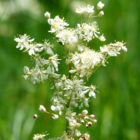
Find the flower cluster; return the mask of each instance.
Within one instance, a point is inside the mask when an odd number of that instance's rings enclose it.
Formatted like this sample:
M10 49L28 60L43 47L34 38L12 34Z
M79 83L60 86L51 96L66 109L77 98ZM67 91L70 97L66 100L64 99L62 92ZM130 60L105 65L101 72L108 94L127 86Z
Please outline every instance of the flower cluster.
M51 108L52 112L56 112L56 114L46 111L46 108L42 105L39 106L39 111L46 114L51 115L53 119L63 118L67 122L66 129L60 137L49 139L50 140L86 140L90 140L90 135L87 133L83 134L79 131L79 127L84 123L86 128L90 127L93 124L98 123L93 114L89 115L87 110L85 109L79 114L73 110L76 108L80 109L84 107L89 107L89 101L91 97L96 98L96 86L92 84L89 86L86 85L86 81L101 65L106 66L107 59L112 56L117 56L120 52L122 50L126 52L127 50L125 43L117 41L117 42L106 45L100 46L100 50L96 51L88 46L88 42L96 38L103 42L106 40L103 34L100 34L98 26L96 21L88 24L88 19L95 17L100 17L104 15L104 11L100 11L97 16L93 16L94 12L95 14L94 6L88 5L85 7L80 7L76 8L76 13L80 14L81 17L85 12L87 15L87 19L83 22L77 24L75 28L70 28L68 23L63 18L61 19L58 15L52 18L50 13L46 12L44 15L46 18L48 23L51 27L48 32L53 33L58 42L63 46L66 56L64 57L66 64L69 68L69 75L61 74L63 75L58 74L60 60L58 54L55 54L53 50L54 46L48 40L41 43L35 43L34 39L30 39L30 37L25 34L22 36L16 37L14 40L18 43L16 47L23 51L28 53L31 57L35 65L34 67L30 69L26 65L24 68L24 79L31 79L32 83L36 84L48 80L52 81L52 85L51 89L54 90L53 95L51 99L52 103ZM41 134L37 134L32 138L35 140L44 139L42 138L47 135ZM100 1L97 5L97 10L101 10L105 5ZM33 118L38 118L38 114L34 114ZM65 117L62 117L63 113L65 115Z

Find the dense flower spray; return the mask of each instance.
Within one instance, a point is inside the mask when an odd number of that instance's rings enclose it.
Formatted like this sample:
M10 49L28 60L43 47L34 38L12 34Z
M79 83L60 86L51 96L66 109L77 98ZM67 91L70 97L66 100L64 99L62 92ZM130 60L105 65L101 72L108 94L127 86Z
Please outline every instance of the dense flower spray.
M44 41L44 43L35 43L34 39L30 39L30 37L25 34L14 39L18 43L16 47L28 53L33 59L35 63L34 67L30 69L26 65L24 68L24 79L30 79L33 84L44 82L47 80L51 81L53 85L50 89L54 89L54 93L51 102L52 100L51 110L57 114L51 113L46 111L46 108L42 105L39 106L39 111L43 113L47 113L51 115L53 119L58 119L64 112L67 126L66 127L66 131L64 131L60 137L48 139L51 140L89 140L91 135L87 133L83 134L79 131L79 127L84 124L86 128L90 127L93 124L97 123L97 121L94 114L88 114L88 111L84 109L80 114L75 113L73 108L83 108L89 106L89 100L91 97L96 98L96 85L85 86L85 79L89 80L88 79L101 65L106 66L107 60L110 56L117 56L120 52L122 50L126 52L127 50L125 43L121 42L117 42L108 44L109 45L100 46L100 50L96 51L92 49L88 46L88 42L96 38L102 41L106 40L103 34L100 34L97 22L87 23L89 18L98 17L102 17L104 14L104 12L100 10L96 17L92 15L95 13L94 6L87 5L86 7L80 7L76 8L76 12L82 16L82 14L87 14L87 18L85 22L78 23L75 28L70 28L68 23L64 19L62 19L57 15L53 19L48 11L44 14L47 19L48 23L51 27L49 31L51 33L53 33L59 43L63 46L65 54L66 54L65 61L69 68L69 75L62 75L58 74L58 66L61 61L57 53L56 55L53 50L54 46L48 41ZM33 138L35 140L42 139L49 134L35 134ZM96 9L101 10L104 6L103 2L99 2ZM49 56L47 59L40 54L43 54ZM38 118L37 113L32 117Z

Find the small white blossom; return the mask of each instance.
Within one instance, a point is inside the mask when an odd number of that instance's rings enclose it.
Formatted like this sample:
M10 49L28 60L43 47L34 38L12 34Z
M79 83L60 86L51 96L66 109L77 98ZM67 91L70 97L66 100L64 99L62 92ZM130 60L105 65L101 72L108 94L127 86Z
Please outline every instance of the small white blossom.
M102 34L99 38L100 41L105 41L106 40L104 36Z
M57 31L62 30L66 27L64 26L66 26L70 25L63 20L65 19L60 19L59 16L57 16L53 19L48 19L48 22L51 26L51 30L49 32L53 33Z
M43 138L47 135L49 134L41 135L43 134L34 134L33 140L43 140Z
M76 129L74 128L79 128L81 124L76 121L76 118L75 120L72 116L72 118L69 118L69 128L72 130Z
M42 50L42 48L39 48L44 45L40 44L29 44L26 46L26 50L24 51L28 51L29 55L35 55L35 52L41 52Z
M64 108L65 107L61 104L59 104L55 106L53 105L51 106L51 110L55 111L59 111L59 115L62 115L62 111Z
M100 1L99 3L98 1L97 8L99 10L103 8L105 4L104 4Z
M68 45L70 44L73 45L78 41L78 37L75 32L76 31L72 30L65 29L59 32L57 33L59 34L56 34L57 39L58 37L59 42L61 42L64 46L65 44Z
M21 36L18 38L13 39L17 42L18 42L18 46L17 44L16 48L20 48L20 50L22 50L28 46L28 42L29 43L34 41L34 37L33 39L28 38L30 37L28 36L25 34Z
M81 136L81 132L76 129L75 132L75 136L77 137Z
M87 7L85 7L85 13L86 11L89 15L90 14L94 13L94 9L93 11L94 7L94 6L87 5Z
M76 13L82 14L85 10L85 7L80 7L80 6L76 8Z

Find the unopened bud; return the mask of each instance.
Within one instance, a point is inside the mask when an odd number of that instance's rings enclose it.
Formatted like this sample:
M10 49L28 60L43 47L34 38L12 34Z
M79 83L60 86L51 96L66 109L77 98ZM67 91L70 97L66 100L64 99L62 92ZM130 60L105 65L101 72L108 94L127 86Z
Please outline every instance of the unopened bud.
M97 120L95 118L94 121L95 125L97 122Z
M100 11L98 15L98 16L102 17L104 15L104 11Z
M78 116L81 117L82 117L82 114L79 113Z
M81 123L84 124L84 120L81 120Z
M88 125L91 126L92 124L92 122L88 122Z
M84 119L87 120L90 118L87 116L85 116Z
M35 119L39 116L36 114L34 114L33 117Z
M44 112L46 111L46 108L42 105L39 106L39 111Z
M47 12L43 15L48 19L50 18L50 14L51 13Z
M53 114L52 118L54 119L58 119L59 117L57 116L59 115Z
M87 115L88 113L88 111L87 110L83 110L82 113L82 114Z
M86 128L90 127L88 126L90 125L86 124Z
M95 117L95 115L91 114L93 115L90 115L93 120Z

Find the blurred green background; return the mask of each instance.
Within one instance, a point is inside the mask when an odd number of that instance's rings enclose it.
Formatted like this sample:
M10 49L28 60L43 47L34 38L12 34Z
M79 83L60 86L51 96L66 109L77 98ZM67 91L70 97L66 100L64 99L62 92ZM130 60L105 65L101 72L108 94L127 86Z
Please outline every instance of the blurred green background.
M39 113L38 108L40 104L44 105L48 111L50 111L51 99L53 92L50 88L51 83L47 82L43 84L34 85L29 81L25 81L23 77L23 67L26 66L32 67L33 65L28 54L16 49L16 43L13 38L18 34L22 34L26 33L36 40L36 42L42 42L42 40L48 39L55 44L56 51L60 55L60 59L64 56L63 47L54 40L54 35L47 33L50 28L43 14L47 11L50 11L52 17L58 14L61 18L64 17L71 27L75 27L77 23L80 23L80 16L73 11L75 11L75 7L89 4L96 6L99 0L79 0L81 1L73 0L0 0L0 140L28 140L32 139L33 135L37 133L44 133L47 131L50 135L44 139L51 137L60 136L61 132L65 130L65 122L61 119L53 120L50 115L46 115ZM98 87L97 98L90 101L89 114L95 114L98 123L87 129L83 126L80 128L82 132L89 132L91 135L91 140L140 140L140 48L139 50L140 42L140 0L102 0L105 5L104 9L105 15L101 18L92 19L98 22L101 34L102 32L107 40L103 43L96 39L95 39L89 43L91 47L98 50L100 45L107 44L114 41L114 40L127 42L128 53L121 52L117 57L113 57L108 60L109 64L105 67L101 67L89 79L88 84L92 83ZM60 70L62 74L67 73L67 69L64 64L62 64ZM33 113L39 114L39 118L36 120L33 119Z

